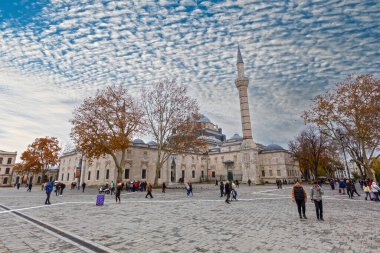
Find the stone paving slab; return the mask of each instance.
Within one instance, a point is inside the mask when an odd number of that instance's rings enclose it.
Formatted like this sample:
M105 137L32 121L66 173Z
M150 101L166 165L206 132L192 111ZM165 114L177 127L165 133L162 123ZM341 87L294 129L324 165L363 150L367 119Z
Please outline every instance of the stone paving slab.
M180 189L168 190L165 195L154 189L154 199L144 199L145 193L122 193L122 204L115 204L112 196L106 196L106 205L101 207L95 206L96 189L88 189L85 193L75 190L66 190L63 197L52 196L52 203L59 204L18 211L29 216L92 242L100 244L117 252L280 252L375 252L380 246L380 238L373 230L379 223L380 204L363 200L363 196L351 200L345 195L341 195L325 186L324 212L325 222L319 222L315 217L314 206L311 202L307 202L307 213L310 219L299 221L296 206L290 201L291 186L285 186L281 191L272 186L256 186L252 187L242 186L238 189L240 201L227 205L219 195L219 187L210 185L206 186L194 185L194 197L186 197L185 191ZM12 189L0 189L0 204L14 208L41 206L46 195L38 189L29 193ZM37 232L38 228L29 223L27 228L15 230L15 234L23 235L11 237L0 234L0 247L17 244L23 246L21 242L28 241L27 248L37 252L45 252L46 248L38 248L41 235ZM25 222L9 213L4 213L0 211L0 221L11 219L10 224L21 224ZM61 248L53 237L43 238L53 248ZM79 248L71 247L63 240L63 245L74 252L81 252ZM30 235L22 231L33 231Z

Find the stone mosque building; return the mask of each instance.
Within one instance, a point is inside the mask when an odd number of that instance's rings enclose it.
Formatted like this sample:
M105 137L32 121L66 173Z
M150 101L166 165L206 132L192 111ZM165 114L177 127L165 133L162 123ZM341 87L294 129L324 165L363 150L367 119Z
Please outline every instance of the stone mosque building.
M209 152L203 155L187 154L175 154L171 155L162 169L159 179L159 184L164 182L168 185L175 185L182 179L186 182L197 182L209 180L238 180L246 183L249 179L254 183L273 183L278 179L286 180L292 182L301 177L298 164L291 156L289 152L278 145L273 144L266 146L253 142L248 97L248 79L244 74L244 63L241 55L240 48L238 48L237 57L237 68L238 74L235 84L238 89L243 136L235 134L229 139L222 133L222 129L212 122L204 115L200 118L205 134L199 137L205 140L209 145ZM108 156L94 161L90 164L76 151L63 154L60 160L60 167L58 180L67 184L74 182L80 183L84 182L88 185L101 185L107 182L116 181L117 172L112 159ZM152 141L147 143L139 139L135 139L127 152L127 160L123 175L124 181L135 180L140 180L153 183L155 171L155 161L157 157L156 143Z

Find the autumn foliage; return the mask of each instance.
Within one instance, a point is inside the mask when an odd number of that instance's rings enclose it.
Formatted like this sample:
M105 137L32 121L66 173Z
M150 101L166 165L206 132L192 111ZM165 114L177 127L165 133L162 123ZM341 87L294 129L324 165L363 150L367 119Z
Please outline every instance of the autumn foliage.
M71 136L78 150L90 161L105 155L110 155L112 158L118 171L118 181L122 180L122 171L126 157L126 151L130 144L133 136L142 131L144 123L143 112L136 101L130 96L125 86L108 86L105 89L98 91L95 97L86 98L80 106L76 108L73 114Z
M187 151L191 151L195 153L204 152L204 148L206 147L206 143L198 138L202 130L202 126L199 122L199 108L196 100L191 98L187 94L187 89L185 85L180 84L175 80L165 80L154 84L149 88L142 90L142 105L145 114L147 125L147 131L155 140L157 144L157 153L156 170L154 184L156 187L158 184L158 179L162 167L170 155Z
M339 141L343 147L347 149L348 153L362 171L363 176L367 176L374 177L372 166L375 157L379 157L375 152L379 149L380 139L380 80L371 75L365 74L366 75L350 76L344 81L337 84L335 88L325 93L314 98L312 108L304 113L303 117L306 123L311 123L315 124L327 135L333 139Z
M59 145L58 139L54 137L45 137L43 138L38 138L31 144L28 147L22 154L21 157L22 163L17 165L15 170L21 173L28 173L37 174L41 173L44 175L47 169L51 166L58 164L59 160L59 153L61 149Z

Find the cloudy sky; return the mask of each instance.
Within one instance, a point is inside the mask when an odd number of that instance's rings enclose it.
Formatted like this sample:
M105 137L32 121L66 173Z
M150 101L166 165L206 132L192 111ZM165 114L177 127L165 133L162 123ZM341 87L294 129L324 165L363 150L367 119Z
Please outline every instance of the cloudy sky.
M96 90L110 84L125 84L136 96L142 86L151 84L164 78L176 78L188 86L190 95L198 99L202 112L221 127L229 138L236 132L241 133L238 96L234 81L236 77L236 46L240 44L247 76L250 80L249 93L254 140L264 144L276 143L285 146L304 126L300 115L310 104L311 99L352 73L371 73L378 76L380 67L380 1L376 0L273 0L269 1L249 0L242 1L226 0L135 0L0 0L0 149L21 152L37 137L56 136L65 144L69 141L70 119L74 107L80 103L84 97L93 95Z

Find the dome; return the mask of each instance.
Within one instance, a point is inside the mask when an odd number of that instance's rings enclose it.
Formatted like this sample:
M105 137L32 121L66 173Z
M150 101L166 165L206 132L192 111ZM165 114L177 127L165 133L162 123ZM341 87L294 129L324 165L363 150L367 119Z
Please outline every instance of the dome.
M244 138L239 135L239 134L235 133L229 140L241 140Z
M276 144L271 144L267 146L262 150L265 151L285 151L285 149L280 146Z
M134 141L133 139L133 144L145 144L143 140L139 139L135 139Z
M158 144L154 141L151 141L146 144L150 145L156 145Z
M210 119L204 115L202 113L200 116L199 122L206 123L211 123Z

